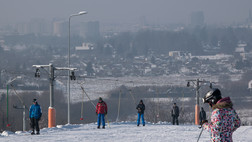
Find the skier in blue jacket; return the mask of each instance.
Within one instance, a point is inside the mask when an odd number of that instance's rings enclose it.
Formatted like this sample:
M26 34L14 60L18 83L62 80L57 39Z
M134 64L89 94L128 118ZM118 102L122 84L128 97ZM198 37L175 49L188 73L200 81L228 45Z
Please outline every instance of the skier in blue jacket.
M140 101L136 108L138 113L137 124L138 127L140 124L140 117L142 119L142 123L144 127L145 126L145 122L144 117L145 106L142 99L141 101L140 99Z
M39 127L39 123L38 123L42 115L42 111L39 104L38 104L36 99L33 99L33 106L32 104L29 111L29 115L30 121L32 123L30 123L32 131L31 135L32 134L33 135L35 134L34 131L35 126L36 128L36 134L37 134L41 134L38 132L40 131Z

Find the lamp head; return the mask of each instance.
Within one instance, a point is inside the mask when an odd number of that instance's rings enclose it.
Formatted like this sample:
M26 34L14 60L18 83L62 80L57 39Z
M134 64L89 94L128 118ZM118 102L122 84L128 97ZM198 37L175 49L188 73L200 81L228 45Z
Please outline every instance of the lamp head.
M190 87L190 82L188 80L187 85L187 87Z
M87 11L82 11L77 14L79 15L87 14Z

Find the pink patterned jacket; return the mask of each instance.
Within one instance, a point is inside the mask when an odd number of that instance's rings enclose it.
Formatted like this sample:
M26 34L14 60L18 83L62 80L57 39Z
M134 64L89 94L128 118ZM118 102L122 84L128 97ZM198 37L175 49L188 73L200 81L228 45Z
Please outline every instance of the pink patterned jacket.
M212 107L213 111L211 117L211 122L209 123L205 123L203 124L203 128L209 131L211 135L211 142L232 142L232 133L239 127L240 127L241 122L239 117L235 110L232 107L233 105L229 97L227 97L220 100Z

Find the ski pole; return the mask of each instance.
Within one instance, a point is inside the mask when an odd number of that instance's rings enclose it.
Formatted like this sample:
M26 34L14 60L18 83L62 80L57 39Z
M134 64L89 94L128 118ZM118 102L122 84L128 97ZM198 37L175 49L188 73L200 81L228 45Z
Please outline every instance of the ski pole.
M108 127L110 128L109 120L108 119L106 114L107 124L108 122Z
M201 127L202 130L201 131L197 141L198 142L200 138L203 131L203 128Z
M95 110L96 108L96 106L95 105L90 98L82 86L81 87L81 88L84 94L87 96L94 108Z
M95 110L96 108L96 107L94 103L93 103L88 95L85 91L83 87L81 85L81 88L84 94L87 96L94 108ZM106 116L107 121L108 125L109 129L110 128L109 121L107 118L107 114Z

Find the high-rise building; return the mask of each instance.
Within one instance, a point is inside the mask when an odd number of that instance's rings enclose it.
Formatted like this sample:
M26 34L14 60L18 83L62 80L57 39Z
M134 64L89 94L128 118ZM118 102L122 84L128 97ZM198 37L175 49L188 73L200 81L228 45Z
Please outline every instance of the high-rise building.
M39 34L43 34L48 30L46 30L47 28L46 23L44 19L37 18L33 18L30 20L29 27L29 32L32 33Z
M247 23L252 24L252 17L251 8L249 11L249 16L247 20Z
M192 12L190 17L191 17L190 21L190 25L193 27L203 26L204 24L204 15L203 11L194 11L196 12Z
M49 34L50 32L49 24L43 19L39 18L33 18L27 23L19 23L15 25L15 27L16 31L20 34L31 34L29 33L38 34Z
M89 39L93 40L99 38L100 34L100 28L99 21L90 21L88 22L82 23L80 33L80 35L87 39Z
M53 23L53 35L60 36L67 36L68 34L68 23L65 21L57 21Z

